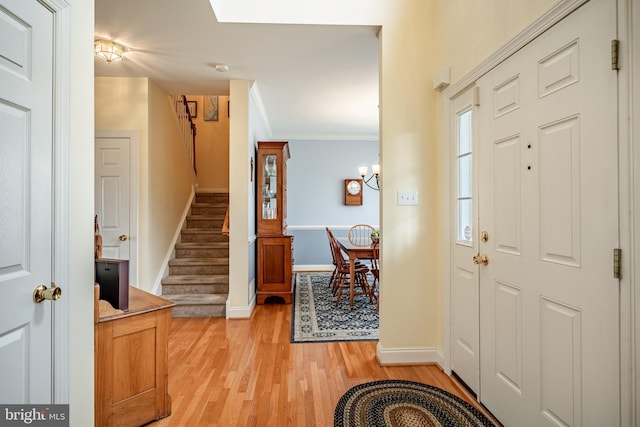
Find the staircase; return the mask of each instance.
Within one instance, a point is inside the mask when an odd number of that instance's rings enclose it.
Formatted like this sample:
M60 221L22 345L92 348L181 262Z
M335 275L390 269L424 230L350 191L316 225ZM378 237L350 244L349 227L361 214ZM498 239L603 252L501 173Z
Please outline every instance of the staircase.
M206 192L197 192L191 207L191 213L187 216L186 227L182 230L180 242L175 245L175 258L169 261L169 275L162 280L162 293L164 297L176 303L173 309L173 317L225 317L229 283L229 237L221 233L229 198L228 193Z

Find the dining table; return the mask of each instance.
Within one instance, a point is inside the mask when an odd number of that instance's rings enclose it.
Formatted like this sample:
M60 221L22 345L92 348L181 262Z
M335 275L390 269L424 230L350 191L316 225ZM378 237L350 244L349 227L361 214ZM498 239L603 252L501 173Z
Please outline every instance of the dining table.
M366 245L357 245L353 243L346 237L337 237L336 240L339 247L347 256L349 260L349 278L355 278L355 264L357 259L373 259L373 241ZM355 280L350 280L350 308L353 308L354 304Z

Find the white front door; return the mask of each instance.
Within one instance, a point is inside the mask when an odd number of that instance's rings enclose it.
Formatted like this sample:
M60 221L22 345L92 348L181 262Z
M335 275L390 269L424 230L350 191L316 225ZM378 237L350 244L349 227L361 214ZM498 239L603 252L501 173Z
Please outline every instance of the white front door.
M95 211L98 218L103 245L102 258L130 260L130 254L130 165L130 137L108 137L96 136L95 143Z
M0 400L3 404L16 403L52 403L52 360L53 312L52 301L34 302L33 293L38 284L50 288L52 280L53 212L52 198L53 162L53 43L54 37L53 14L37 1L11 0L0 0L0 296Z
M507 426L612 426L620 424L619 283L612 275L613 249L618 247L617 72L611 70L610 43L616 36L616 5L614 0L591 0L479 80L481 104L478 109L479 137L479 229L488 233L488 242L479 244L479 252L488 256L488 265L480 265L480 400Z
M472 261L478 250L477 211L477 202L472 196L477 193L477 180L475 176L474 129L474 120L475 114L473 102L474 87L472 87L452 100L451 107L451 133L454 143L452 147L453 192L456 196L454 202L455 221L452 235L454 268L452 274L451 308L452 332L451 350L452 354L451 365L452 372L467 385L470 390L477 395L479 391L479 287L478 267Z

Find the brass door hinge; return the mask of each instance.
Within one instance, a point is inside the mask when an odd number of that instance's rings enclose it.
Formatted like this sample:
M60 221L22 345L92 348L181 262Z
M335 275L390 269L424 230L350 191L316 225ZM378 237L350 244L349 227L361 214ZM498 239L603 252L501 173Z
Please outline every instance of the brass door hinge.
M621 279L621 249L617 248L614 248L613 253L613 277L617 279Z
M611 41L611 69L614 70L619 70L619 59L618 61L619 53L619 40L615 39Z

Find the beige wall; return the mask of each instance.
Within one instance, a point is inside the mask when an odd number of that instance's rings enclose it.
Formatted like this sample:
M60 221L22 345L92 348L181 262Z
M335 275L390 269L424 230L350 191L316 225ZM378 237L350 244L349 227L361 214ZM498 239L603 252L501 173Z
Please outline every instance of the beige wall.
M207 189L228 191L229 187L229 137L228 96L218 96L219 115L217 121L204 121L204 96L187 96L188 101L196 101L198 111L195 120L197 133L196 138L196 154L198 185L199 189Z
M150 292L164 269L163 260L170 249L170 243L179 225L179 220L184 210L195 180L190 171L190 165L179 137L177 123L171 111L167 93L147 78L95 78L95 128L101 130L133 130L138 132L138 217L137 221L138 283L133 285Z
M452 82L456 81L489 56L499 47L528 25L537 17L554 4L555 0L492 0L479 2L464 0L435 0L435 19L433 24L437 29L436 35L438 40L433 58L437 69L446 66L451 66Z
M433 78L442 67L451 65L453 83L469 71L552 4L553 0L491 0L483 2L471 2L467 0L399 0L392 2L368 0L365 15L359 7L343 7L344 2L323 2L322 15L310 8L298 8L296 0L284 0L268 10L269 21L320 24L332 23L382 25L380 44L381 147L382 185L381 197L382 263L379 354L393 356L401 353L417 360L444 354L443 252L445 245L443 231L446 219L443 215L443 195L449 188L442 163L446 142L441 139L447 124L443 122L441 94L433 90ZM230 13L217 18L243 21L264 20L250 14L264 6L258 0L234 1L236 16ZM419 190L420 206L396 206L396 192L405 189ZM243 20L241 9L251 11ZM239 197L247 191L238 187ZM215 3L227 5L227 0L219 0ZM231 181L232 198L234 186Z
M244 80L232 80L230 84L230 95L233 100L233 119L230 129L230 158L233 165L230 176L230 218L229 289L229 298L228 305L231 309L248 307L250 298L248 286L249 280L249 263L248 244L254 237L249 235L248 212L251 205L247 197L251 192L247 178L250 174L248 158L253 154L249 152L249 110L251 82Z
M157 283L165 268L164 262L168 251L172 250L173 239L176 231L181 225L182 216L191 196L196 180L192 167L179 132L177 122L166 92L151 80L148 86L149 99L148 108L149 113L148 176L148 213L146 217L141 216L139 223L145 223L147 231L147 246L146 263L147 277L141 280L144 289L149 290Z
M444 318L443 279L448 272L442 270L446 235L442 232L448 219L443 216L445 195L449 190L449 178L445 168L447 141L443 141L446 125L442 112L442 95L433 89L433 80L441 68L451 65L452 83L461 78L549 7L553 1L499 0L478 3L461 0L438 0L425 5L421 0L406 0L394 3L383 24L381 47L381 151L384 186L381 218L384 240L381 251L384 264L382 271L380 346L382 350L413 349L444 354ZM416 209L395 206L395 192L404 188L417 188L420 193L420 207Z
M486 3L470 2L463 0L436 0L435 14L438 18L434 24L436 28L436 39L434 55L434 67L431 82L442 68L451 67L451 82L454 83L462 78L556 2L552 0L519 1L496 0ZM434 116L436 125L435 130L435 141L437 141L436 159L441 159L434 166L437 172L438 182L434 198L440 202L438 209L439 216L438 223L442 229L447 222L452 223L453 219L444 217L447 206L443 205L448 202L447 194L450 190L448 171L446 164L449 159L449 142L446 138L448 125L443 110L447 105L443 93L437 93L432 90L436 94ZM436 290L435 299L440 302L437 308L438 325L437 347L444 350L444 290L441 284ZM437 254L437 265L441 267L445 265L445 252L440 250ZM443 283L449 272L439 267L438 274L439 282ZM449 238L443 232L438 236L443 239Z
M436 347L439 332L437 310L440 302L435 297L438 288L436 255L439 250L436 194L434 94L428 76L432 75L435 69L430 52L434 50L433 7L431 3L418 0L406 0L389 9L381 34L381 133L380 137L382 176L381 207L381 259L380 348L385 351L413 349L420 352L432 351ZM397 190L414 189L419 192L419 206L396 206Z

